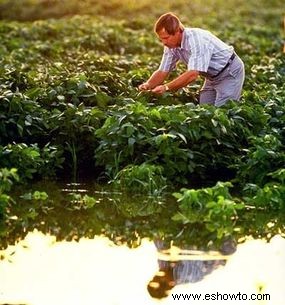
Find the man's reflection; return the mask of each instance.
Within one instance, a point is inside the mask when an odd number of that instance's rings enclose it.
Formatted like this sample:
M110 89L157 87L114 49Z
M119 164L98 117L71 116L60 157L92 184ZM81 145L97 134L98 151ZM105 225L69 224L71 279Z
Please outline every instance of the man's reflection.
M188 283L194 283L202 280L204 277L212 272L220 266L224 266L226 263L226 259L196 260L191 259L187 260L177 260L175 261L158 259L159 270L151 280L148 284L147 288L149 293L152 297L160 299L168 296L170 290L176 285ZM223 255L229 255L235 252L236 246L235 242L231 240L226 240L223 244L219 252ZM159 252L160 251L165 250L165 246L164 242L160 240L157 240L154 242Z

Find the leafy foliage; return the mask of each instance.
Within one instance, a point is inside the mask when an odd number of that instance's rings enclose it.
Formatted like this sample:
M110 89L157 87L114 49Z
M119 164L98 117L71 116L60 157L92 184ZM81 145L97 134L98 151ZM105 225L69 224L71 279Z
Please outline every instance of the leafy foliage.
M273 180L267 183L262 187L258 185L249 183L244 187L245 195L245 201L254 206L263 208L264 209L284 209L285 199L285 186L284 182L285 178L285 172L284 168L281 168L272 173L268 173L268 176L272 176Z
M262 211L284 210L284 144L285 134L284 95L285 59L281 52L282 42L280 9L282 1L231 1L213 0L205 5L200 0L167 2L159 0L155 6L148 0L137 2L127 0L95 1L91 0L79 1L27 0L23 1L1 0L0 5L0 30L0 128L1 214L9 212L6 208L10 198L7 194L13 182L32 182L46 178L86 179L112 181L118 186L136 194L159 195L154 198L118 200L116 194L103 204L102 195L74 193L68 203L59 196L53 201L51 194L36 190L26 192L23 217L20 227L33 226L48 214L54 221L51 227L57 227L58 219L51 213L57 203L72 211L94 213L94 218L88 220L89 229L83 230L85 234L102 232L116 239L123 236L138 240L138 236L156 236L179 240L180 235L190 239L199 236L203 240L220 240L234 234L267 234L264 223L270 220L268 215L260 217ZM168 93L162 96L138 92L137 87L157 68L161 53L161 47L152 31L153 22L160 13L170 10L176 12L186 25L208 28L234 47L245 63L246 77L242 100L238 103L231 101L221 108L197 105L197 94L202 80L176 93ZM166 204L162 199L168 190L183 187L177 203L172 200ZM179 64L174 74L184 70ZM73 225L68 234L73 235L75 230ZM77 226L83 223L78 215ZM244 218L248 227L242 225ZM17 18L22 21L8 21Z
M150 195L160 195L166 187L166 180L163 176L162 170L163 171L162 167L150 164L144 163L140 165L129 165L120 171L118 173L115 177L113 183L118 186L119 186L123 189L130 190L134 192L146 193Z
M47 144L43 149L40 149L37 144L33 144L29 146L23 142L18 144L9 144L4 147L0 145L0 166L10 168L17 165L17 170L18 174L22 180L28 179L32 179L36 175L40 175L40 177L50 177L55 176L56 169L61 167L63 160L61 155L61 151L54 147Z
M191 224L200 223L204 223L207 229L211 232L215 232L218 239L232 234L234 228L233 223L237 215L237 211L244 208L244 204L235 202L229 192L228 188L233 186L228 182L224 183L217 183L213 188L203 188L198 190L190 189L182 189L180 193L174 193L174 195L178 200L180 212L173 216L173 220Z
M241 181L247 181L251 183L255 183L259 185L264 185L266 181L270 180L270 176L268 176L269 173L279 169L285 164L285 153L284 146L279 139L279 135L277 136L273 134L267 134L260 137L254 137L251 139L253 143L250 148L245 150L246 154L236 165L238 169L238 179Z
M11 201L11 197L5 193L9 192L12 186L14 181L18 181L19 178L17 174L17 170L13 169L1 168L0 171L0 218L4 218L2 217L5 216L6 212L6 208L10 201Z

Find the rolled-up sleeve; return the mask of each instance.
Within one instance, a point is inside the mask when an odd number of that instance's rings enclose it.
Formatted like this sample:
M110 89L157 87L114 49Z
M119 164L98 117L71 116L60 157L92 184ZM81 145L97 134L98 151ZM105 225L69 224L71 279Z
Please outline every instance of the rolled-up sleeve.
M176 56L175 55L169 48L165 47L164 50L161 62L159 68L160 72L161 71L169 72L175 69L176 65L177 62L179 58Z

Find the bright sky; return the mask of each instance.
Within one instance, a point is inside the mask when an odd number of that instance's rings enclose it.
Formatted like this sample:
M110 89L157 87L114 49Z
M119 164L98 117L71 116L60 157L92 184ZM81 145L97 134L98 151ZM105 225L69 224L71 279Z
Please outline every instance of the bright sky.
M104 237L97 237L93 239L82 238L79 242L57 242L54 236L45 235L37 231L29 233L24 240L19 242L16 246L10 246L5 250L0 252L1 257L0 264L0 304L55 305L125 305L129 304L144 305L159 304L163 305L174 304L189 304L189 301L174 301L171 296L159 302L148 295L146 288L148 282L153 276L157 270L157 253L154 244L147 240L143 240L142 245L135 249L130 249L126 246L115 246L111 241ZM249 240L242 244L238 245L237 251L230 257L225 266L219 268L199 282L190 284L178 285L170 292L175 293L222 293L241 293L246 294L259 293L258 288L262 288L262 293L269 293L272 301L191 301L191 304L210 304L271 305L280 305L285 304L285 291L284 287L285 271L285 239L280 236L274 236L269 243L261 240Z

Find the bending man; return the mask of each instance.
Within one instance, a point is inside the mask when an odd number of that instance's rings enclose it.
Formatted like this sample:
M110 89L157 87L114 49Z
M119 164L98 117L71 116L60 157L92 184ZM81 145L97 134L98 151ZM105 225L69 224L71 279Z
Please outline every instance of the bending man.
M217 37L208 31L201 29L184 27L176 15L171 13L167 13L159 17L153 29L164 46L163 56L159 68L151 76L147 81L139 86L140 91L149 90L157 94L162 94L167 91L175 91L186 86L195 80L200 75L205 76L205 81L201 90L199 100L200 104L208 103L217 106L221 106L231 99L236 100L240 99L244 78L244 65L242 61L234 51L233 47L226 44ZM181 61L187 65L187 71L183 73L168 83L164 83L171 71L174 70L178 61Z

